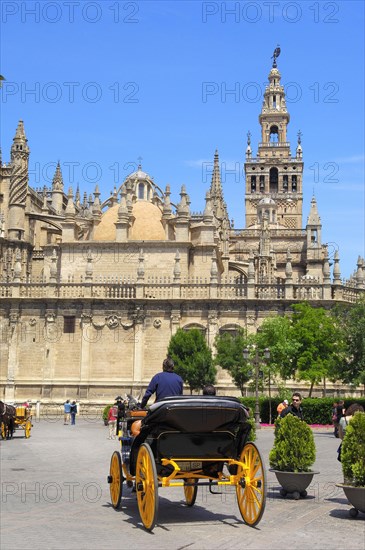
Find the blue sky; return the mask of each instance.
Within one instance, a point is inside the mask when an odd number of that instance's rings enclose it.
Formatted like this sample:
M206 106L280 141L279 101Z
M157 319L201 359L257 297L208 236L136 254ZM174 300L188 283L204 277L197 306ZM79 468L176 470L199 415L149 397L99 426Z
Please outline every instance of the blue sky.
M330 242L330 252L339 247L342 276L347 278L356 266L357 255L364 255L364 7L363 1L329 2L198 2L165 2L71 1L16 2L3 0L1 4L1 72L6 78L0 99L3 160L9 161L9 151L18 120L23 118L30 148L30 184L36 187L50 184L57 159L61 162L66 190L70 184L89 194L98 182L103 198L136 167L141 156L143 167L161 188L170 183L174 201L178 203L181 184L185 184L190 195L192 212L203 210L205 193L210 184L210 172L215 148L219 149L225 198L236 228L244 227L244 188L243 167L247 131L251 130L254 155L260 138L259 115L262 103L262 94L271 65L270 56L278 43L282 49L278 64L287 93L287 105L290 113L289 136L294 153L298 129L302 131L303 156L305 161L303 222L305 226L313 190L316 196L323 226L323 242Z

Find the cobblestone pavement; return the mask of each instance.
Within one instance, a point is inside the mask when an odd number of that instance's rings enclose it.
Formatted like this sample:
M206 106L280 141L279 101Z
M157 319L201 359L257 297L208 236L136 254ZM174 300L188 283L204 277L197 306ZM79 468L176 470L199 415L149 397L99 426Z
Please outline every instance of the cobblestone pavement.
M339 442L328 429L314 429L318 457L313 468L320 471L308 491L308 498L297 501L281 498L274 474L268 471L269 490L265 513L257 528L250 528L241 521L234 489L228 486L221 495L211 495L206 487L199 487L196 505L190 508L185 506L182 488L160 488L159 493L159 508L158 523L153 533L146 532L140 522L135 495L125 488L121 510L116 511L111 508L107 478L111 453L118 448L118 442L107 438L108 434L100 419L78 419L75 426L63 425L61 418L35 422L30 439L24 440L23 432L17 431L13 440L1 442L1 550L16 550L28 547L36 550L74 548L79 550L120 549L188 549L248 548L257 549L295 547L302 549L365 549L365 514L360 514L355 520L349 517L350 506L341 489L334 485L342 480L341 465L336 459L336 452ZM268 454L273 442L273 429L267 428L259 430L257 444L268 466Z

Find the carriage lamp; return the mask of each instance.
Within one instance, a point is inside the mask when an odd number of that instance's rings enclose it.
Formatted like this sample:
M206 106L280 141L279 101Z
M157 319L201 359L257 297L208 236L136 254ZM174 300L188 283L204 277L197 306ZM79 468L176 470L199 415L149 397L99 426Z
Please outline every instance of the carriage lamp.
M270 358L270 352L269 348L265 348L264 353L264 359L260 358L258 350L255 345L255 355L251 361L255 368L255 409L254 414L256 429L261 429L260 420L259 395L259 389L258 385L259 379L259 365L264 362L267 362ZM270 370L269 373L269 415L271 418L271 389ZM250 352L248 348L243 349L243 356L246 361L250 359Z

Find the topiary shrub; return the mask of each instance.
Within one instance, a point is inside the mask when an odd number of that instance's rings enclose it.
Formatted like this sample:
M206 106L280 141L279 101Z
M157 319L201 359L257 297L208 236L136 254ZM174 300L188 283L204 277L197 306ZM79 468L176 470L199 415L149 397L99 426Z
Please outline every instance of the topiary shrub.
M347 426L341 449L341 460L345 483L351 485L365 487L365 412L356 412Z
M251 415L247 420L247 421L250 425L251 428L250 433L248 439L249 442L254 442L256 439L256 427L254 418Z
M291 472L309 472L315 460L316 450L312 431L308 425L297 417L291 414L289 414L283 418L278 418L275 423L275 436L274 445L269 455L270 466L275 470Z

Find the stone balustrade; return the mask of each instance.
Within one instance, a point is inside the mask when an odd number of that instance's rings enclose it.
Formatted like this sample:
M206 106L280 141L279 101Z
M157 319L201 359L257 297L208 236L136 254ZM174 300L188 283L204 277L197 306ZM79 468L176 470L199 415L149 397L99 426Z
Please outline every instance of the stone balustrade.
M281 300L286 299L300 301L314 301L326 299L354 303L364 291L353 286L343 285L330 285L327 295L323 286L316 281L297 281L290 285L281 282L274 284L257 284L251 285L249 294L247 282L231 278L224 279L220 282L209 282L201 277L184 278L182 281L169 278L155 276L141 281L133 282L128 278L121 280L111 277L104 281L94 282L40 282L0 283L0 297L4 299L9 298L32 299L70 299L88 298L104 300L137 299L199 299L241 300L249 298L259 300Z

